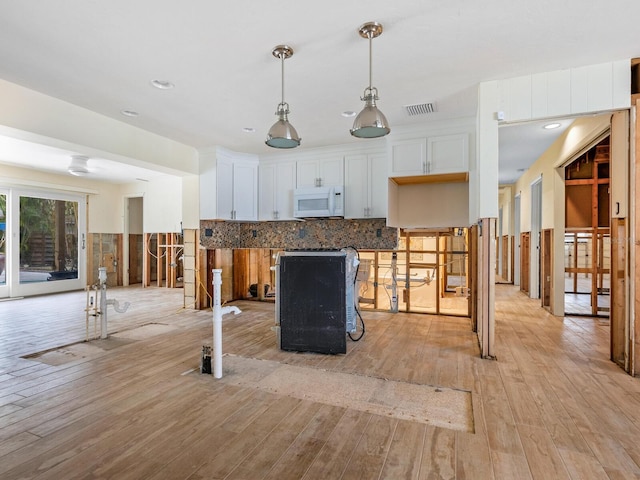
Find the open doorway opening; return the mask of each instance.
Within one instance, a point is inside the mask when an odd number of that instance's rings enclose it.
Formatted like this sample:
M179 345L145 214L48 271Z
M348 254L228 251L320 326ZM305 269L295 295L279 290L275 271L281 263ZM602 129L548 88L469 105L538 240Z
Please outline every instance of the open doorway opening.
M126 199L126 207L127 217L126 221L127 231L127 240L125 243L125 263L128 269L128 274L124 276L128 281L127 285L142 284L143 280L144 239L143 230L143 197L130 197Z
M610 236L610 165L609 138L608 136L565 167L565 313L565 314L609 317L611 245Z
M531 229L529 242L530 254L530 281L529 296L536 299L541 297L541 284L540 280L541 264L541 244L542 222L542 176L531 184Z

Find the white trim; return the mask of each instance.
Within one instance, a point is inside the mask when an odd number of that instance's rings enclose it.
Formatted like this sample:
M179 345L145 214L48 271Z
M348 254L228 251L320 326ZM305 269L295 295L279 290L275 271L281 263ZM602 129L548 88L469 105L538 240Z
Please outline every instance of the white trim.
M37 189L42 189L46 191L51 191L51 190L77 193L92 194L100 194L98 190L81 187L60 184L56 184L45 182L40 182L10 177L3 177L0 181L0 186L4 186L8 188L19 187L33 187Z

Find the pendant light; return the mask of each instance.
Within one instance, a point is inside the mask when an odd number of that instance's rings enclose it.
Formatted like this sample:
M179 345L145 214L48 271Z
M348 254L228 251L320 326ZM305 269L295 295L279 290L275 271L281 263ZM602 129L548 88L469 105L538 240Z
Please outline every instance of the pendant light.
M365 101L365 106L355 119L353 126L350 132L353 136L361 138L374 138L386 135L390 132L387 120L383 113L377 108L376 103L378 99L378 93L376 88L372 86L372 39L381 35L384 27L379 23L375 22L367 22L360 27L358 31L360 36L369 40L369 86L365 89L364 94L361 100Z
M286 45L277 45L272 52L273 56L281 60L282 94L282 100L278 105L276 113L278 119L269 130L267 137L266 144L271 147L278 148L294 148L300 145L301 141L295 128L288 122L289 106L284 99L284 60L293 55L293 49Z

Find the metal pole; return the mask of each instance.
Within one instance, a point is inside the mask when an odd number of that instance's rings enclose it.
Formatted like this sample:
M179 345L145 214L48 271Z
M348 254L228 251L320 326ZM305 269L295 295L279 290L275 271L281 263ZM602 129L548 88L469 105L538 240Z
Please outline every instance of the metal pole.
M99 274L100 290L100 304L101 326L101 339L106 339L108 335L107 328L107 308L106 287L107 275L106 271L106 267L99 267L98 270Z
M214 289L213 294L213 350L212 354L213 358L213 367L214 377L218 379L222 378L222 319L221 296L221 269L213 269L213 285Z

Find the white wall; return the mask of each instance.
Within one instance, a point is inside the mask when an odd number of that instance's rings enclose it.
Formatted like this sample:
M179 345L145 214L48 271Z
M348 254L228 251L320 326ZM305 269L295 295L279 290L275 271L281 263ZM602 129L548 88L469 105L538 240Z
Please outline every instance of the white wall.
M511 122L580 114L618 109L630 108L631 92L631 71L629 58L616 61L561 70L531 74L499 81L500 101L499 109L504 115L505 121Z
M122 186L119 193L122 200L126 197L143 196L143 229L145 233L163 232L181 232L182 212L182 177L159 177L146 182L138 182ZM124 232L124 205L121 211L121 228L120 232Z
M182 225L183 229L199 229L200 220L199 207L199 175L187 175L182 178Z
M478 93L477 144L477 157L475 165L470 170L469 180L471 194L469 208L469 223L471 224L482 218L498 218L498 192L499 188L498 175L499 155L498 143L498 123L496 115L499 103L498 82L486 82L479 85Z

